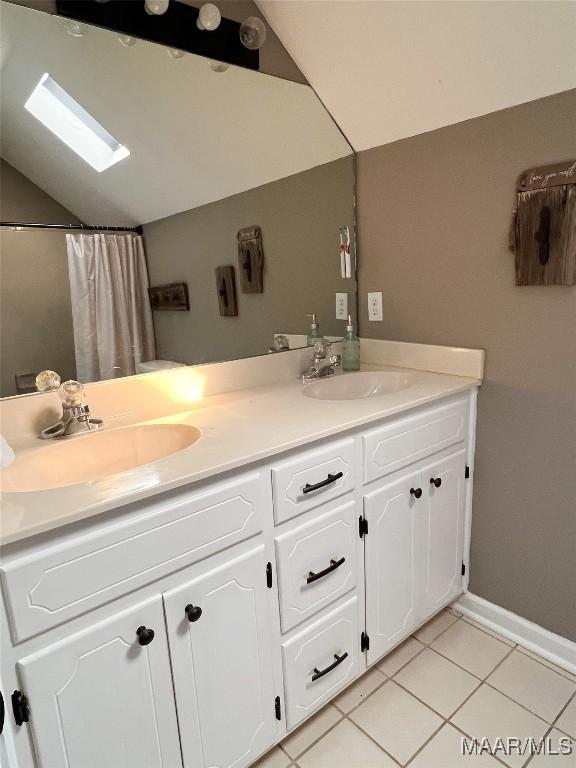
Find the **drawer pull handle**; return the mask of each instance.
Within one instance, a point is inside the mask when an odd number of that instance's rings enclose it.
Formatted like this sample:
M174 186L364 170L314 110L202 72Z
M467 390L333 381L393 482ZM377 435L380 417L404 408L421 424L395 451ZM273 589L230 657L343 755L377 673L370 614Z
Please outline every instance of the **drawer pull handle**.
M140 626L136 631L138 638L138 642L141 646L145 646L149 644L153 641L155 634L153 630L144 626Z
M330 665L323 670L319 670L316 668L314 668L314 673L311 679L313 682L317 680L325 675L334 669L344 661L348 656L348 652L346 652L340 656L334 654L335 661Z
M202 614L202 609L198 606L193 606L192 604L188 604L185 608L185 613L190 623L198 621Z
M414 496L417 500L418 499L422 496L422 489L420 488L411 488L410 490L410 494Z
M442 484L442 480L439 476L438 478L430 478L430 484L434 485L436 488L440 488Z
M335 474L328 474L326 479L315 484L306 484L303 488L303 493L306 494L318 490L331 484L335 482L339 479L343 477L343 472L341 471Z
M317 573L310 571L307 580L307 584L312 583L320 579L334 571L342 565L345 561L345 557L343 557L338 560L331 559L330 564L327 568Z

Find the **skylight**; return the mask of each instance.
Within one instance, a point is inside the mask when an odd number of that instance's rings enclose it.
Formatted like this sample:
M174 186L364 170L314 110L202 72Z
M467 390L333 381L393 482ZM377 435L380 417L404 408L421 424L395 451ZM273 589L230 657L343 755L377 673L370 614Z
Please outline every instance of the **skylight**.
M110 134L74 99L46 72L40 80L25 104L25 108L71 149L98 172L102 172L121 160L129 156L130 151Z

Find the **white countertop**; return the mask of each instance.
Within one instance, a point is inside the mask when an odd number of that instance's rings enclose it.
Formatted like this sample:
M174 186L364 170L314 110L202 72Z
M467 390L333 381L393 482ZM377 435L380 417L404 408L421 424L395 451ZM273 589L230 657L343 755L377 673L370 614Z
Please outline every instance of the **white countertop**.
M302 395L302 385L294 380L231 392L206 398L187 411L143 420L117 419L106 427L111 430L142 423L177 423L193 425L201 431L202 437L190 447L156 462L92 482L42 491L1 494L0 545L15 542L181 486L199 481L276 455L294 448L362 426L480 385L479 379L412 370L414 384L396 393L360 399L334 402L313 399ZM50 451L53 443L27 439L13 445L17 458L30 450ZM382 366L363 366L363 370L400 370Z

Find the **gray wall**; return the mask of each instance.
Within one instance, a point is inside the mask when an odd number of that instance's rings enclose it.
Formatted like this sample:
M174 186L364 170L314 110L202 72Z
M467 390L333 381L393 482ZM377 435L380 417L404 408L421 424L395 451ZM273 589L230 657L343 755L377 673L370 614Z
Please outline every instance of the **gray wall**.
M0 396L16 394L14 374L30 373L49 368L56 370L65 378L74 378L75 364L72 320L65 237L64 231L36 230L14 231L3 229L0 233L0 308L1 340L0 363ZM50 223L80 223L73 215L6 162L0 159L0 219L4 221Z
M354 314L355 283L340 278L338 227L345 224L353 227L354 160L351 156L225 199L143 226L151 285L185 280L189 285L191 312L154 312L158 357L190 363L230 359L265 353L272 342L274 332L306 333L310 322L304 315L317 311L322 332L328 335L344 334L345 322L335 320L335 292L349 292L350 311ZM265 258L264 289L263 294L242 294L239 284L237 246L237 233L240 228L257 224L262 228ZM214 267L235 265L239 314L236 318L219 316Z
M571 91L360 153L358 160L358 184L361 317L362 336L487 349L486 377L479 398L470 591L576 641L576 287L514 287L514 257L506 248L516 177L529 167L576 157L576 91ZM384 323L367 322L364 297L369 290L384 291Z

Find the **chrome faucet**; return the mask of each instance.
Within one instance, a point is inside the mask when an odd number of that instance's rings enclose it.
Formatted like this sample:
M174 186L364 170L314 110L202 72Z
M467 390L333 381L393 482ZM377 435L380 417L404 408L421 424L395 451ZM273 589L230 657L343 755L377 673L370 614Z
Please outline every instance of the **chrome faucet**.
M100 430L103 426L103 419L91 417L90 407L84 402L85 392L82 384L72 379L63 383L58 389L58 393L62 402L63 413L61 417L56 423L41 431L40 438L45 439L55 439ZM53 386L38 386L39 391L49 391L57 388Z
M319 339L314 346L314 355L311 364L301 375L301 381L304 383L335 375L335 369L341 365L341 356L337 354L328 355L329 346L335 342L330 342L325 339ZM327 359L327 362L320 364Z

